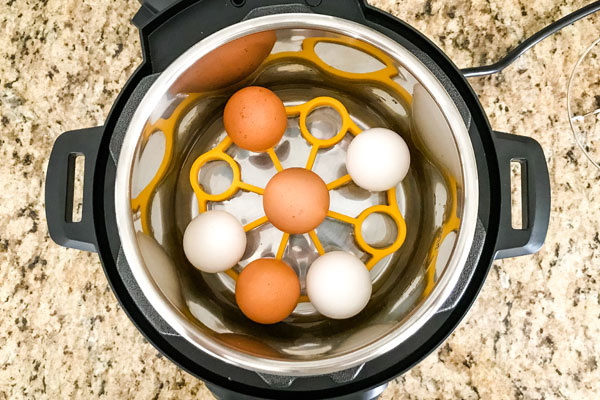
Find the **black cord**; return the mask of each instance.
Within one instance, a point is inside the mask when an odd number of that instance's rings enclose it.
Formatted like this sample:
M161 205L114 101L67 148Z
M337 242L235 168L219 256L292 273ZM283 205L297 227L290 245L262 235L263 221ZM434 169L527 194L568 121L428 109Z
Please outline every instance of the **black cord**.
M542 40L581 19L600 10L600 1L596 1L568 15L553 23L531 36L516 47L503 58L493 64L470 68L462 69L461 71L465 77L475 77L493 74L501 71L514 62L518 58L527 51Z

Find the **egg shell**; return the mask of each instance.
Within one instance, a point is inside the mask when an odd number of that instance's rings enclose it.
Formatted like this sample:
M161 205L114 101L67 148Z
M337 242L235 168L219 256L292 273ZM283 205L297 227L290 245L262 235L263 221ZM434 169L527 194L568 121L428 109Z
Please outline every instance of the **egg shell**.
M317 174L304 168L290 168L278 172L268 183L263 194L263 207L266 215L271 223L280 230L293 234L299 234L308 232L314 229L323 222L328 212L330 201L329 192L325 183Z
M372 290L372 285L369 271L359 258L349 253L342 251L334 251L325 254L316 259L309 268L306 280L306 288L309 299L315 308L322 314L333 319L346 319L354 316L364 309L370 298Z
M228 101L223 112L223 120L226 132L233 142L241 148L255 152L262 152L277 145L283 136L287 127L287 116L284 104L275 93L263 87L251 86L237 91Z
M391 130L383 128L373 128L364 131L354 138L348 148L346 158L346 168L354 183L362 188L373 192L391 189L401 182L408 172L410 165L410 153L407 145L400 135Z
M242 257L246 248L246 234L242 225L234 216L227 212L218 210L212 210L200 214L189 223L184 233L183 240L184 253L191 264L201 271L211 273L223 272L236 265Z
M277 39L274 31L266 31L249 35L232 41L210 52L194 63L175 83L170 90L172 94L210 91L227 87L245 78L257 69L270 53Z
M252 262L245 267L240 274L236 283L235 298L240 309L249 319L262 324L273 324L281 321L290 315L296 306L300 295L300 282L295 272L289 265L282 261L269 258L262 258Z

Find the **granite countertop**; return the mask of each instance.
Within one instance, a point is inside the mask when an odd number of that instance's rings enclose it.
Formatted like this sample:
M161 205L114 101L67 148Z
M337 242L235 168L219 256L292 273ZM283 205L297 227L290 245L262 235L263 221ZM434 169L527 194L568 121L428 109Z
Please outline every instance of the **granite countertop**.
M53 141L63 131L102 124L118 92L140 61L138 33L129 22L139 4L133 0L5 0L0 7L0 262L0 399L33 398L72 398L207 399L212 397L203 384L172 364L147 343L120 308L108 284L96 255L59 247L49 239L46 227L43 194L45 169ZM593 167L575 145L569 127L566 109L566 89L570 71L581 52L600 35L600 14L580 22L540 44L500 75L470 80L495 129L530 136L541 142L546 153L552 184L552 218L545 247L536 255L495 262L476 304L453 335L417 367L390 384L383 399L506 399L593 399L600 393L600 283L595 277L600 265L600 172ZM370 0L375 4L415 26L440 46L460 68L491 62L533 32L588 2L545 0L475 0L468 2Z

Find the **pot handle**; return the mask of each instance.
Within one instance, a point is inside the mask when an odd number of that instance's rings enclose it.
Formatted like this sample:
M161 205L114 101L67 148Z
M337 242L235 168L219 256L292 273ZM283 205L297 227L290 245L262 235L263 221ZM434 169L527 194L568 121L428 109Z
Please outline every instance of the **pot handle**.
M539 143L532 138L499 132L494 132L494 139L498 156L500 179L500 192L501 198L499 231L496 246L496 259L532 254L538 251L544 243L549 224L551 197L548 169L543 151ZM513 229L511 219L511 162L519 162L521 166L521 174L522 212L523 218L522 229Z
M53 146L47 168L45 190L45 207L49 234L53 241L62 246L82 250L96 252L96 240L93 219L92 194L92 183L98 150L104 127L90 128L65 132L58 137ZM75 165L75 161L78 156L84 156L83 200L81 218L79 222L72 222L73 196Z

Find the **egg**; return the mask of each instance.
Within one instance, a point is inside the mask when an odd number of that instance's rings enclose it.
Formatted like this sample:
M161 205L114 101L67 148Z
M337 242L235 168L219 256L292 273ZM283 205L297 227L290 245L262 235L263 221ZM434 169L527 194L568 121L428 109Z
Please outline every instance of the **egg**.
M246 236L243 226L234 216L227 212L218 210L212 210L200 214L189 223L184 232L183 241L184 253L191 264L201 271L211 273L223 272L236 265L242 257L246 248Z
M408 172L410 164L410 153L407 145L400 135L391 130L383 128L373 128L364 131L354 138L348 148L346 158L346 167L349 174L355 184L364 189L371 191L384 191L392 188L402 181Z
M229 99L224 109L223 120L227 134L236 145L244 149L255 152L262 152L277 145L283 136L287 126L287 115L283 102L271 91L263 87L253 86L239 90Z
M325 254L316 259L309 268L306 280L306 288L309 299L318 312L331 319L346 319L354 316L364 309L370 299L372 287L369 271L359 258L349 253L342 251L334 251Z
M270 53L277 39L274 31L267 31L248 35L230 42L217 48L194 63L175 83L170 90L172 94L210 91L227 87L245 78L257 69Z
M282 231L292 234L299 234L309 232L321 224L327 215L330 201L329 192L325 183L317 174L304 168L290 168L278 172L268 183L263 194L263 206L266 216L273 225Z
M273 324L281 321L290 315L296 306L300 295L300 282L295 272L289 265L282 261L269 258L261 258L249 263L241 272L236 283L235 295L236 301L240 309L249 319L262 324Z

